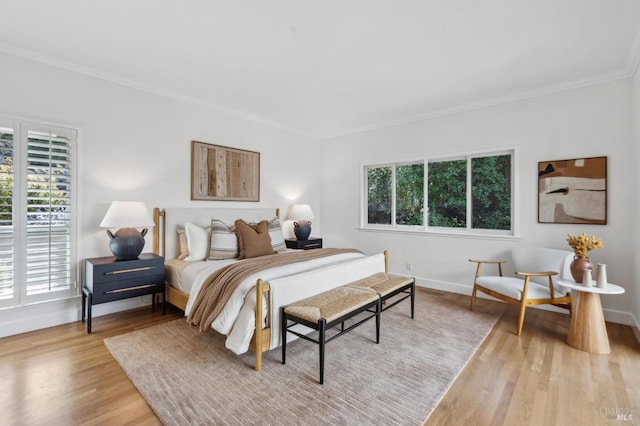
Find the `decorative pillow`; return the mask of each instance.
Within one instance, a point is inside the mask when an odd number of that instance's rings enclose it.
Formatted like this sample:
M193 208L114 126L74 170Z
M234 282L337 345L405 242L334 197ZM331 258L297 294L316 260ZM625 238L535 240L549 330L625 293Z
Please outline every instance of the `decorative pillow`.
M180 252L178 256L178 259L183 260L189 255L187 238L184 227L177 227L177 231L179 242L179 246Z
M281 223L278 217L275 217L269 221L268 225L269 235L271 240L271 244L274 251L279 252L286 251L286 245L284 240L284 236L282 230Z
M255 225L255 228L238 218L235 223L237 237L238 237L239 254L238 259L252 258L275 253L271 245L271 241L268 230L268 221L264 220Z
M211 226L211 238L208 259L211 260L232 259L238 257L238 239L235 226L229 226L217 219L212 219Z
M189 255L183 260L188 261L203 260L207 258L208 252L209 237L208 236L208 230L200 227L192 223L187 222L185 225L185 230Z

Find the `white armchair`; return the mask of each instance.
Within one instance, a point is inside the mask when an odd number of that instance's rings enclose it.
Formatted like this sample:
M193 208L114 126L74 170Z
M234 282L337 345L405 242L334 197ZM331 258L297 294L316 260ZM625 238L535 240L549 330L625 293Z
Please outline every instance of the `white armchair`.
M571 295L570 290L557 284L557 279L571 279L570 266L574 256L573 252L569 251L522 245L514 248L511 253L515 272L520 278L503 276L502 265L507 260L468 260L477 263L476 273L470 305L470 310L473 310L477 290L503 301L520 306L517 329L517 334L520 335L522 330L526 307L531 305L552 304L571 310ZM481 276L481 268L482 264L493 264L498 266L498 276Z

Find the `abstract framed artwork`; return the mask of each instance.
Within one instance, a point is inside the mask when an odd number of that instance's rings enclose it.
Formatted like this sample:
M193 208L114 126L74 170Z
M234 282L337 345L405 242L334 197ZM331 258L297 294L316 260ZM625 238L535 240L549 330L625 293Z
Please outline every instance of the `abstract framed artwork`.
M191 158L191 200L217 201L259 201L260 193L260 153L195 141L192 141Z
M583 224L592 224L605 225L607 221L607 157L596 157L538 162L538 223Z

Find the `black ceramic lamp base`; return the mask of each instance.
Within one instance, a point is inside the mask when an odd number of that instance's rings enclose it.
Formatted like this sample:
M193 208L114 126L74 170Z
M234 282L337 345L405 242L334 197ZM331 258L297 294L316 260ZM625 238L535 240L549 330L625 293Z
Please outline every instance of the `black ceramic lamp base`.
M297 240L305 241L309 238L311 231L311 222L302 220L294 222L294 233Z
M110 249L117 260L133 260L138 258L144 247L145 243L144 237L148 231L145 227L141 232L134 228L121 228L114 234L108 230L106 231L110 238Z

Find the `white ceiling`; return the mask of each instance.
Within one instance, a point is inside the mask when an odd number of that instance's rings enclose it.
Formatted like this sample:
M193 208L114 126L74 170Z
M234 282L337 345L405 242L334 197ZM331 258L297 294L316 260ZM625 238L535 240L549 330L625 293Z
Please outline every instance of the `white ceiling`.
M292 0L114 0L104 1L68 0L0 0L0 51L36 60L159 93L315 137L327 137L390 125L513 99L631 76L638 60L638 32L640 28L640 0Z

